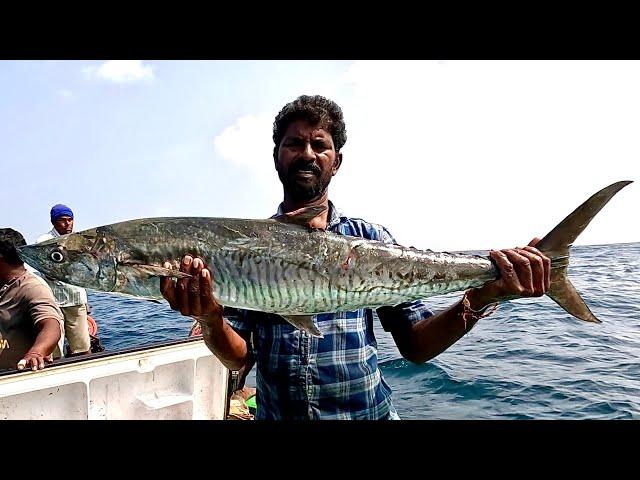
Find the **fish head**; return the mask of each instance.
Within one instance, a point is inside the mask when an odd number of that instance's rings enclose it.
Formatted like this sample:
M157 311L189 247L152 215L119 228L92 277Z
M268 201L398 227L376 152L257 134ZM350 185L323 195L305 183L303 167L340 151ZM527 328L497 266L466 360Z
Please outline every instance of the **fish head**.
M37 244L28 245L18 248L18 253L22 260L49 278L61 281L70 284L102 291L112 291L116 283L117 263L113 251L113 247L107 236L98 229L92 229L81 232L63 235Z

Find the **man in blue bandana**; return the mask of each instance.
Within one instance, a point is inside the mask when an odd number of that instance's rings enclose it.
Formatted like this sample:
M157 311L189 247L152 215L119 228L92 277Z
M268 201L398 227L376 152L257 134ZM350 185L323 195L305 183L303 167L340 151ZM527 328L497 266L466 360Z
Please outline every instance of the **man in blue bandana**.
M87 295L85 289L47 278L49 284L54 294L56 301L64 316L64 326L65 334L69 347L70 356L90 353L91 346L87 318ZM74 222L74 214L68 206L61 204L56 204L51 208L50 217L53 229L37 238L36 243L67 234L72 233ZM61 356L63 352L55 352L54 357Z

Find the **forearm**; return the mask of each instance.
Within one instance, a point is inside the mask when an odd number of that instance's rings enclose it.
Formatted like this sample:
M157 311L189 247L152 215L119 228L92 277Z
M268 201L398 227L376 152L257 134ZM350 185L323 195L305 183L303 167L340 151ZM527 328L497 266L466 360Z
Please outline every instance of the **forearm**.
M468 332L473 327L480 317L493 310L484 310L489 304L483 295L481 299L476 290L469 290L462 299L449 307L437 313L414 324L403 342L404 348L403 355L408 359L416 363L423 363L435 357L446 350ZM468 303L464 304L465 298Z
M211 314L195 317L200 323L204 342L212 353L230 370L238 370L244 366L247 360L247 344L244 338L241 336L232 328L228 324L220 314Z
M408 341L404 342L407 345L402 354L409 360L415 363L423 363L437 356L448 348L465 334L472 325L468 323L465 329L465 321L459 316L462 309L461 302L457 302L452 306L414 324L411 329Z
M51 318L47 318L35 323L39 330L34 343L28 351L39 354L42 356L46 356L52 353L61 337L61 330L59 321Z

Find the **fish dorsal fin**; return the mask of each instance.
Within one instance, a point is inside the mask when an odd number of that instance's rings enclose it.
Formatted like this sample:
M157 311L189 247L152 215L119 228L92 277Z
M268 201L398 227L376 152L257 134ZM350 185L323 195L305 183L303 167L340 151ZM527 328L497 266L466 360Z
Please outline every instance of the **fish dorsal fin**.
M279 222L295 224L304 226L308 226L309 222L327 210L327 206L312 206L306 207L276 216L273 219Z

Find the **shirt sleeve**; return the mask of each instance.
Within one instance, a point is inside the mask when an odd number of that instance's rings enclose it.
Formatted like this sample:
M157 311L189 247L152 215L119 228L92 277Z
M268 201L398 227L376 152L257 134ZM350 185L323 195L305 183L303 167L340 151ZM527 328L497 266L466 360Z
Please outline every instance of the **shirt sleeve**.
M28 302L27 307L29 316L32 320L34 325L43 320L48 318L52 318L57 320L63 330L63 313L57 305L50 288L46 284L38 282L30 287L28 293Z
M239 334L245 338L248 338L249 334L254 330L255 323L249 311L230 307L224 307L223 316L228 324Z
M425 318L432 317L433 313L421 299L416 301L404 303L394 306L389 306L379 307L376 311L381 324L384 330L388 332L396 331L399 329L406 329ZM378 233L379 240L385 243L390 243L397 244L393 236L385 227L381 227Z
M413 302L404 303L394 306L387 306L379 307L376 311L381 324L384 330L388 332L396 331L399 329L405 329L409 328L422 319L430 317L433 313L422 300L417 300Z
M50 239L54 237L49 233L47 233L41 235L37 238L35 243L40 243Z

